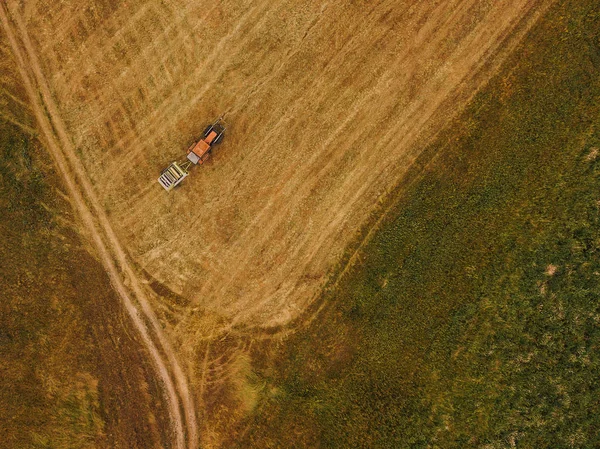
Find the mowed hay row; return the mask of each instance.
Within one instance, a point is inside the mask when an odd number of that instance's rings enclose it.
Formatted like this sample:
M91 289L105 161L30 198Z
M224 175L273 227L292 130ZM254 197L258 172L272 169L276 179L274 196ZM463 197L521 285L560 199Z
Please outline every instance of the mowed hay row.
M4 120L16 125L30 135L34 134L33 115L27 101L28 99L20 82L21 80L20 75L16 68L15 62L9 45L4 34L0 33L0 120Z
M257 1L253 2L157 1L99 1L29 2L23 10L13 3L12 12L24 20L73 141L121 240L133 258L156 279L187 299L238 321L263 325L283 323L301 311L312 299L329 271L382 194L397 182L428 139L451 119L488 77L550 1L542 0L487 1L481 0L346 2ZM184 158L185 150L207 122L226 112L227 136L208 165L196 168L180 189L166 194L155 180L171 160Z

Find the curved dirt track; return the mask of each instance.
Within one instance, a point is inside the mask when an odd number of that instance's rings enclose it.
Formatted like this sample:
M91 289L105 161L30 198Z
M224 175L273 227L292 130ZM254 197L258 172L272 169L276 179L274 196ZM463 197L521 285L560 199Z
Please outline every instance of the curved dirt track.
M173 447L194 449L197 445L197 427L195 419L194 404L187 386L187 381L163 332L121 248L103 211L75 154L69 138L53 100L31 44L16 9L10 9L3 3L0 7L0 21L10 44L27 92L30 98L33 111L48 148L51 153L68 190L74 207L82 221L86 233L91 240L108 274L112 284L122 301L124 307L139 333L150 355L164 386L173 425L174 440ZM157 339L161 349L167 357L166 361L152 338ZM186 417L186 430L180 411L180 403ZM134 301L142 308L143 315L141 315ZM123 277L128 281L129 289L124 284ZM184 444L187 437L188 445Z

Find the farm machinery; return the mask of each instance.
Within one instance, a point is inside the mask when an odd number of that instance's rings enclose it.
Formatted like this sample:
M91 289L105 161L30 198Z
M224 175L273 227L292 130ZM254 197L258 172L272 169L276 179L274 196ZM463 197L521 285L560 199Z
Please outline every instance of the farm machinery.
M219 118L212 124L207 126L204 131L201 139L191 145L187 151L187 159L182 162L173 162L161 172L158 181L165 190L169 191L182 182L184 178L188 176L189 172L189 168L193 165L202 164L209 158L214 146L221 142L226 128L221 118Z

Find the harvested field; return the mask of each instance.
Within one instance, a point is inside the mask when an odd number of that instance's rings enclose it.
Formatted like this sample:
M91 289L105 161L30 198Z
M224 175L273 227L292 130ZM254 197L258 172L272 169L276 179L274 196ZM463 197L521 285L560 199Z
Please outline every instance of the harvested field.
M133 1L100 0L51 2L8 2L15 21L27 29L72 141L120 239L132 259L152 277L194 305L206 308L234 322L263 326L285 323L302 311L318 291L326 276L381 196L398 181L423 146L480 87L549 2L544 0L486 1L481 0L346 2L277 2ZM228 135L208 166L197 167L179 190L166 194L155 180L169 161L179 159L206 123L223 112L229 125Z
M27 102L27 96L21 85L21 81L9 44L6 40L4 35L0 32L0 119L17 126L28 135L35 135L33 115Z

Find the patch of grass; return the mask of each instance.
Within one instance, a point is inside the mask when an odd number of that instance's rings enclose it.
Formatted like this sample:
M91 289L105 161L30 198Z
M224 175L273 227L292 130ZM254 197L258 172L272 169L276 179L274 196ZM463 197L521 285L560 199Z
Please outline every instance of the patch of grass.
M41 171L30 157L39 147L34 140L11 125L0 122L0 197L3 212L0 218L0 234L2 238L0 246L2 297L0 308L0 347L2 354L2 378L0 392L0 423L3 444L7 447L95 447L98 439L102 437L103 423L99 416L97 382L80 382L82 376L93 379L92 372L94 367L89 356L93 351L92 342L75 300L76 296L69 271L77 261L70 258L69 245L75 236L61 227L56 219L69 207L55 198Z
M600 333L600 157L593 156L600 143L600 11L595 0L559 1L539 22L495 79L478 95L466 113L426 153L436 155L421 179L403 191L378 232L362 251L360 261L328 297L329 306L311 326L288 339L282 350L275 346L259 349L258 360L267 350L274 354L275 363L258 362L254 371L268 384L258 409L235 431L230 445L239 447L384 448L417 447L519 447L524 448L599 447L600 418L599 360Z
M76 232L71 207L56 190L59 184L50 166L42 161L48 156L39 142L16 127L0 120L0 314L0 448L39 448L168 447L168 418L152 368L130 328L102 267L85 249Z

